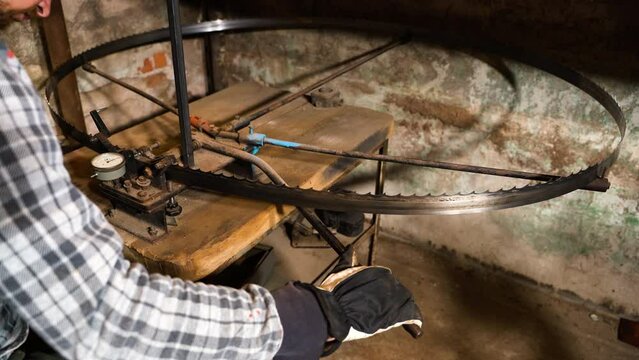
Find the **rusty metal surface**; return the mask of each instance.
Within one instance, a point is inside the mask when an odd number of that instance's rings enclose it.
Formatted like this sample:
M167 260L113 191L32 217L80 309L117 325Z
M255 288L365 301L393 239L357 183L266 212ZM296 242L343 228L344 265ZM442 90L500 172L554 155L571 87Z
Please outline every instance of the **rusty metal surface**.
M183 207L182 213L173 217L178 226L167 226L168 233L152 240L148 237L135 236L129 231L119 230L125 245L125 253L128 258L143 264L153 271L191 279L198 279L224 267L260 240L262 236L283 221L295 208L288 206L276 206L268 203L188 189L176 196L177 203ZM306 99L302 98L279 109L256 122L256 130L268 132L280 137L286 132L310 142L321 143L339 148L369 151L376 149L389 134L393 119L385 114L351 106L316 110ZM259 155L271 165L292 185L324 189L354 168L357 162L351 159L340 159L324 155L289 151L285 149L271 148L261 150ZM209 115L212 122L216 123L237 113L249 113L262 105L279 91L252 83L237 85L191 103L193 113ZM157 154L177 155L178 122L174 114L166 114L151 122L140 124L126 132L113 135L110 139L116 145L124 148L159 141L162 145L157 150ZM65 155L65 162L71 173L74 183L106 212L113 205L89 182L90 170L89 163L92 153L87 147ZM207 151L195 150L196 163L204 171L212 171L229 159ZM136 232L143 236L148 226L139 226ZM354 125L357 129L346 136L344 130ZM335 135L332 129L341 130Z
M372 154L360 152L338 150L283 140L270 138L263 134L241 134L237 132L223 131L198 116L191 116L192 125L214 138L230 139L242 144L259 147L269 145L337 156L394 163L406 165L419 166L457 171L538 181L556 181L560 176L479 166L393 156L386 154ZM178 115L178 109L171 105L125 82L99 70L90 64L85 64L82 68L87 71L94 73L139 95L172 113ZM323 108L340 106L344 104L339 91L329 87L324 86L308 94L309 101L316 107ZM581 189L586 190L604 192L608 190L610 184L606 178L598 178ZM278 106L284 102L280 101L275 102ZM381 195L380 191L375 193ZM289 95L285 99L290 99Z
M339 91L331 87L325 86L312 92L308 95L312 104L317 107L334 107L343 105L344 101Z
M290 94L247 116L243 117L228 124L227 129L237 131L249 125L253 121L298 98L314 91L329 82L346 73L351 71L356 68L394 48L407 42L408 38L402 37L392 41L387 44L369 51L359 56L355 57L352 61L347 63L338 70L306 87Z
M607 171L617 158L619 151L619 144L611 153L601 155L602 160L576 173L551 180L542 184L533 184L522 187L491 192L465 194L416 196L390 196L386 195L342 194L259 183L175 166L170 167L167 172L170 178L190 186L275 202L307 207L377 213L410 214L460 214L520 206L550 199L587 186L595 181L604 177ZM438 41L450 46L484 50L497 53L536 67L562 79L588 94L606 109L616 123L620 134L620 145L625 135L626 122L623 114L614 99L598 85L571 69L520 49L508 49L485 42L472 44L465 40L444 37ZM402 25L326 19L237 19L233 20L220 20L188 26L183 29L185 35L199 35L241 30L254 30L280 28L337 28L397 35L405 33L408 29ZM113 52L168 39L167 29L163 29L105 44L79 55L63 65L54 74L47 87L47 98L51 100L51 94L57 83L74 69L87 62ZM100 152L102 147L89 136L76 129L52 109L53 116L67 135ZM414 36L432 39L432 34L423 33L420 29L409 29Z

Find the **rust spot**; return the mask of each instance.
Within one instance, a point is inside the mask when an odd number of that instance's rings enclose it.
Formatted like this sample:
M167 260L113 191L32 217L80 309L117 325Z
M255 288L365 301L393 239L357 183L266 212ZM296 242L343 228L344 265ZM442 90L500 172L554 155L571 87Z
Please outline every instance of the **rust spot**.
M414 121L400 120L396 123L401 127L406 128L410 130L411 132L416 133L422 131L422 129L418 123Z
M166 74L160 72L149 76L145 78L145 82L146 84L149 88L157 88L166 84L167 80Z
M495 144L499 149L504 149L507 143L514 135L511 133L515 133L518 131L515 129L513 129L513 124L508 122L501 124L496 128L492 131L488 138L491 142Z
M363 94L373 94L375 93L375 89L373 87L366 83L361 81L346 81L345 84L348 88L350 88L356 92Z
M478 122L478 118L467 110L461 107L453 105L445 104L415 97L390 94L385 97L384 102L389 104L393 104L412 114L417 114L425 117L436 118L446 125L451 125L463 129L471 128Z
M565 140L559 134L558 126L548 126L548 131L538 134L532 134L528 132L518 124L513 122L506 122L491 132L488 138L500 151L505 151L509 144L518 148L525 154L532 154L528 156L511 158L512 161L526 169L540 169L540 159L548 158L553 171L561 171L568 168L575 162L576 154L568 145L560 146Z
M147 59L144 59L143 66L138 68L138 71L142 73L147 73L152 71L153 69L153 65L150 59L149 58L145 58Z
M157 69L165 67L168 65L166 53L164 52L156 52L153 56L154 63L155 65L155 69Z

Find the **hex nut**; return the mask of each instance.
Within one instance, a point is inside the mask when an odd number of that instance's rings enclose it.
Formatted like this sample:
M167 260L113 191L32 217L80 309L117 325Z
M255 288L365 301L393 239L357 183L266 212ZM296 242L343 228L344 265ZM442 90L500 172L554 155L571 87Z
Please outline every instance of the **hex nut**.
M130 192L131 189L133 185L131 181L127 179L128 180L124 180L123 185L124 188L127 193Z
M145 176L138 176L135 180L136 185L137 185L141 188L145 188L151 185L151 180Z

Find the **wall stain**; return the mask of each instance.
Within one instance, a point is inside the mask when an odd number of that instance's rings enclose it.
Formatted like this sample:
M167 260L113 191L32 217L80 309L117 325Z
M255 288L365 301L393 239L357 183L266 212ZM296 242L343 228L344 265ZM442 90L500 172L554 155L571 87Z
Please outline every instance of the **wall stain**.
M467 129L471 128L478 123L479 119L465 108L458 106L452 105L411 96L395 94L387 94L383 101L388 104L396 105L403 110L409 113L419 115L424 118L436 118L446 125L450 125L462 129Z
M336 81L348 105L360 106L390 113L397 120L390 151L394 155L427 158L519 170L563 174L573 172L599 160L599 155L609 149L616 132L598 105L563 82L525 66L508 61L504 65L511 76L506 78L483 62L474 60L466 54L417 43L397 48ZM536 255L521 260L517 267L523 274L598 301L616 288L628 289L614 295L611 304L625 304L636 313L636 291L626 285L635 283L639 274L639 235L637 195L639 180L637 161L639 110L639 97L636 82L587 75L615 97L628 117L628 133L618 161L610 174L612 188L604 194L581 191L542 203L511 210L484 214L490 222L477 224L472 233L473 246L454 239L463 232L464 220L436 223L443 228L432 241L478 257L484 261L508 267L510 258L496 258L489 253L512 252L514 258L530 252ZM297 31L285 33L274 32L236 36L225 44L219 64L233 81L262 80L271 85L294 84L290 79L304 79L304 70L310 73L349 55L344 52L327 58L323 51L327 46L353 53L365 51L376 45L359 35L350 35ZM428 193L495 188L494 184L508 181L480 178L443 171L396 167L389 167L387 187L389 193ZM410 217L395 222L407 236L418 242L433 229ZM314 42L318 49L307 47L306 53L294 52L294 59L273 44L280 42L293 46Z
M354 91L363 94L370 95L375 93L376 92L374 88L368 83L360 81L352 80L348 80L343 82L343 86L344 85Z
M144 78L145 84L150 88L157 88L161 87L163 88L167 86L169 82L169 81L166 74L162 72L154 74L153 74Z
M560 171L565 170L574 171L574 165L581 154L579 150L569 146L556 146L564 139L559 135L560 131L559 125L553 125L544 131L549 136L536 136L537 134L527 134L525 129L513 122L506 122L493 131L492 131L488 138L502 153L508 154L511 161L526 169L538 169ZM543 169L544 162L549 162L551 168ZM538 156L521 156L522 153L529 154L535 154ZM537 155L545 155L541 158ZM543 158L543 163L539 160Z

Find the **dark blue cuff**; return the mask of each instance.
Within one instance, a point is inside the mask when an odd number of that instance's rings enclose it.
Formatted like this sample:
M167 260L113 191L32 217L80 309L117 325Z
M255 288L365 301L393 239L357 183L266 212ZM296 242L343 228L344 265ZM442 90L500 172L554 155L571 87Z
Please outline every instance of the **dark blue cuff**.
M283 287L276 290L272 293L275 299L276 305L283 328L284 335L282 344L274 359L280 360L307 359L319 359L328 336L326 320L314 295L308 290L297 286L293 283L289 283Z

